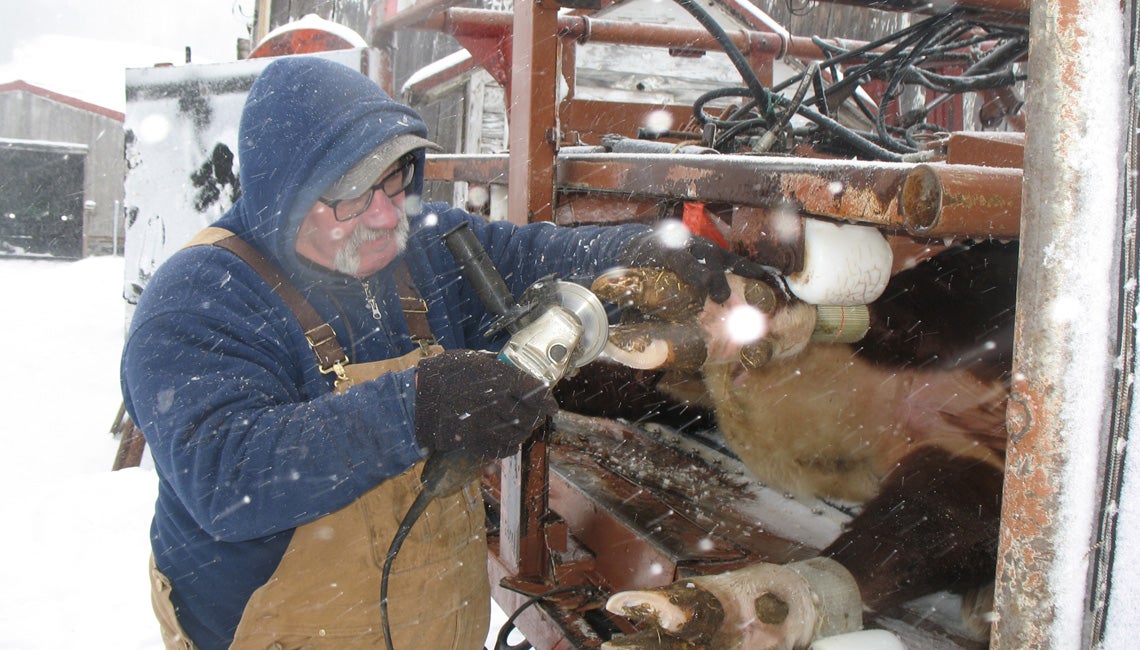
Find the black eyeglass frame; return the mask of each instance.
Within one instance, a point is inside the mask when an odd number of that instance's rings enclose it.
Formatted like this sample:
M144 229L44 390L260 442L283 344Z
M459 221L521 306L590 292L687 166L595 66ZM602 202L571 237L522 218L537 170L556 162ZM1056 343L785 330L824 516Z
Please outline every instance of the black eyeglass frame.
M415 157L409 153L397 160L398 167L375 183L358 197L347 199L329 200L322 197L317 198L320 202L333 210L335 220L339 222L346 222L356 218L369 209L374 195L377 190L383 191L388 198L394 198L407 190L414 178ZM341 217L336 210L342 203L358 201L366 196L363 205L351 214ZM403 178L396 189L390 191L384 187L399 174L403 174Z

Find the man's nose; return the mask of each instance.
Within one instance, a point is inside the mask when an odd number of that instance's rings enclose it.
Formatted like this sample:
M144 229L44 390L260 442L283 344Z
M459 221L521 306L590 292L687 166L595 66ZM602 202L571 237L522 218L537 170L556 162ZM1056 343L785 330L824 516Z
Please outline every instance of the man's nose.
M363 224L371 228L391 228L398 217L398 210L394 200L381 191L375 191L370 204L366 210L361 214L359 218Z

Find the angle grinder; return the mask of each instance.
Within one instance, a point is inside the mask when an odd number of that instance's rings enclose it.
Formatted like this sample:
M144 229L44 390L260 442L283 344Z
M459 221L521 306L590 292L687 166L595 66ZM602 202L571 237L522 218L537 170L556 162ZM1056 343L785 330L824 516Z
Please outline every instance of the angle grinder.
M499 359L551 386L599 356L606 346L608 334L608 319L604 306L592 292L578 284L546 278L532 284L517 302L468 224L464 222L443 234L444 241L459 265L464 278L471 284L483 305L495 319L486 334L491 335L503 330L510 332L510 338L499 353ZM387 650L393 649L387 603L388 583L392 565L403 543L417 520L434 498L452 493L470 482L486 460L461 449L442 454L434 453L427 458L421 473L421 490L407 511L388 549L381 579L381 621Z
M605 347L608 335L608 318L602 303L592 292L578 284L548 278L540 280L529 287L517 303L484 249L467 224L463 223L443 234L444 241L458 263L465 278L474 288L484 306L496 319L486 333L490 335L504 329L512 335L499 354L500 359L551 385L599 356Z

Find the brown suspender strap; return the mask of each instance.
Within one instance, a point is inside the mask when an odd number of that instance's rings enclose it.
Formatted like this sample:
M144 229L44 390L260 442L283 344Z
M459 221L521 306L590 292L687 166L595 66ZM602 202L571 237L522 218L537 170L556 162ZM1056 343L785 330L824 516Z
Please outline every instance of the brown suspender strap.
M397 290L401 305L412 340L424 349L435 343L435 339L431 331L427 318L428 309L427 304L418 293L406 264L401 263L394 274Z
M279 270L250 245L236 235L232 234L213 243L213 245L226 249L238 256L257 272L282 299L300 322L309 345L317 357L319 370L325 374L336 373L338 380L347 379L343 367L348 362L348 358L338 341L334 330L313 308L293 285L283 276Z

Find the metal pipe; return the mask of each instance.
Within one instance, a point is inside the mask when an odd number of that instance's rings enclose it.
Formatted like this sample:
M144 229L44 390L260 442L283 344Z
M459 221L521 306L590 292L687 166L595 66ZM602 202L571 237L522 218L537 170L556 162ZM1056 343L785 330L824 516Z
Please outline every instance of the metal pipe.
M1124 118L1128 72L1123 32L1125 21L1119 0L1034 0L1030 17L1027 105L1032 107L1026 130L1024 208L1017 290L1013 384L1007 418L1009 433L995 600L998 616L992 640L994 650L1021 648L1062 649L1102 647L1096 621L1108 596L1109 581L1095 577L1093 560L1112 538L1097 538L1108 509L1103 468L1118 451L1109 436L1119 388L1127 378L1114 372L1119 322L1132 323L1135 313L1121 313L1120 255L1124 217L1122 183L1123 143L1130 129Z
M519 4L513 14L507 14L513 22L511 81L509 87L509 189L508 220L520 225L536 221L550 221L553 217L554 193L554 161L561 138L558 133L557 98L560 41L552 36L557 20L557 8L533 2Z
M911 171L903 184L901 208L907 230L918 235L972 235L978 233L1011 235L1020 231L1022 173L1020 169L986 167L967 165L922 164Z
M684 47L691 50L720 51L721 47L718 41L703 28L647 24L589 18L579 15L563 15L558 18L558 36L584 42L615 43L619 44L666 48ZM419 29L436 30L458 37L506 37L510 35L512 22L510 13L458 7L432 14L414 26ZM746 30L732 30L727 33L734 44L747 55L760 53L774 57L786 55L819 60L828 56L808 37L792 37L788 39L781 34ZM859 41L839 40L843 48L856 49L867 43Z
M561 15L557 21L557 33L560 37L574 39L581 43L594 42L665 48L681 48L694 51L722 51L720 43L704 28L669 25L656 25L591 18L583 15ZM422 14L417 14L416 20L398 20L380 25L372 34L373 41L385 31L396 27L432 30L450 34L458 39L478 37L485 38L510 38L512 28L512 15L507 12L456 7L433 12L421 19ZM777 58L792 57L809 60L821 60L831 55L821 50L811 37L795 36L771 32L737 29L726 32L729 38L744 55ZM849 50L858 49L867 45L866 41L830 38L827 42ZM875 54L885 52L886 47L874 49ZM1010 0L1016 3L1024 0Z

